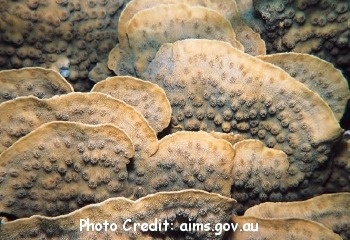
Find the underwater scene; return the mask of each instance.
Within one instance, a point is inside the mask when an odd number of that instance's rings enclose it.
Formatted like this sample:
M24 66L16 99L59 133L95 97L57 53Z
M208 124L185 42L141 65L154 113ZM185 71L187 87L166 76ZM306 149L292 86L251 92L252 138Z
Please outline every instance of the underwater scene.
M350 0L9 0L0 0L0 240L47 239L110 239L211 239L216 240L291 239L350 239Z

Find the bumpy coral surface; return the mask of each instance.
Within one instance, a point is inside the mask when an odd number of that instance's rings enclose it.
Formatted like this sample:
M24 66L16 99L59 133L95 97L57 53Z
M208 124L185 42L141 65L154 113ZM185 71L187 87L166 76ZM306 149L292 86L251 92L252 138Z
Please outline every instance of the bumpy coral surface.
M340 136L341 130L331 110L321 98L280 69L257 59L234 48L227 43L213 40L190 39L168 44L164 44L144 74L144 78L158 84L165 89L173 109L172 118L172 123L175 130L181 129L194 131L198 130L239 133L248 138L260 139L269 147L285 151L291 164L287 172L294 176L294 180L290 182L281 189L285 194L272 194L271 199L293 199L306 193L310 194L313 190L298 192L296 187L302 184L309 186L308 180L315 169L321 166L327 161L332 141ZM266 195L259 195L258 190L249 194L250 199L255 198L266 199ZM317 181L326 181L326 175L319 175ZM286 194L286 190L290 188L295 189L295 193ZM320 124L325 124L322 128Z
M326 184L324 186L324 192L331 193L342 191L345 192L350 192L350 135L345 135L341 142L338 143L333 150L334 154L331 161L332 165L331 164L332 170L331 174L329 177Z
M23 68L16 70L6 70L0 71L0 82L1 86L0 93L0 103L13 99L20 96L27 96L31 95L40 98L49 98L58 95L66 94L72 92L73 90L72 86L56 71L48 69L37 67L29 67L27 68Z
M348 58L348 29L343 28L349 12L346 0L289 0L285 1L237 0L238 5L232 0L135 0L130 1L104 0L28 0L0 1L0 69L34 65L52 69L36 74L25 69L4 71L6 80L0 78L0 92L7 102L0 103L0 239L33 239L42 238L65 239L224 239L228 236L234 239L313 239L332 239L349 238L349 194L341 194L342 198L323 196L311 204L302 200L328 192L349 191L349 141L345 138L341 141L342 130L339 123L349 96L348 86L340 72L329 63L307 54L291 53L265 55L265 43L242 20L254 16L253 27L267 39L269 51L306 51L337 61L338 66ZM118 229L118 231L79 231L79 220L84 217L96 221L112 222L120 226L127 220L148 224L158 218L160 222L168 221L175 225L171 231L147 231ZM246 209L263 202L280 205L265 215L285 213L273 219L261 219L258 213L241 217L233 216L254 211ZM178 229L182 223L226 224L224 230ZM62 77L74 83L75 90L85 90L97 81L92 93L67 93L73 89ZM233 231L236 225L243 227L248 223L251 230L254 223L259 223L259 231ZM68 88L64 91L46 75L46 71ZM110 199L102 203L77 209L88 204Z
M219 13L208 8L194 6L190 6L186 4L172 4L168 5L163 4L137 12L129 21L125 29L127 38L123 39L119 35L120 43L111 52L109 56L108 63L109 68L114 71L117 75L122 74L126 74L126 70L124 66L130 66L132 73L134 70L136 75L141 75L147 67L149 62L153 59L156 53L162 44L174 42L178 40L190 38L205 39L215 39L229 42L239 49L243 50L242 44L236 40L236 35L229 21ZM155 14L158 18L152 18Z
M227 141L213 137L209 134L204 132L177 132L177 133L169 135L160 140L159 144L159 148L157 152L145 161L138 164L137 169L145 172L144 176L138 177L142 181L148 183L144 188L144 193L152 193L160 191L171 191L190 188L201 189L206 191L218 193L224 196L230 196L230 191L234 178L232 171L233 165L235 164L234 157L235 155L233 147Z
M301 82L311 90L319 94L322 98L329 105L337 119L340 120L343 116L347 103L350 98L350 93L348 84L341 72L337 69L332 64L309 54L291 53L283 53L257 56L261 59L280 67L297 80Z
M118 37L122 45L124 44L122 40L126 38L126 30L128 22L136 13L145 9L151 8L161 4L177 4L181 3L186 4L192 6L199 6L207 8L215 11L219 13L229 21L234 29L237 35L237 39L242 43L246 52L253 55L258 55L266 53L265 44L258 33L254 32L241 18L235 1L229 0L219 0L221 1L213 0L132 0L126 7L122 12L119 20L118 31Z
M129 76L117 76L108 78L94 85L92 92L99 92L107 94L117 99L123 100L128 104L134 107L144 116L152 128L158 133L160 132L168 126L170 122L171 110L170 104L163 89L157 85L150 82L139 79Z
M281 201L283 198L281 192L289 188L296 183L297 177L296 175L291 175L287 172L290 167L286 154L280 150L268 148L264 146L263 142L250 139L248 140L241 141L233 145L236 153L234 159L234 165L232 173L234 178L234 181L232 185L232 197L239 201L235 211L242 212L246 208L260 202L267 201Z
M90 203L97 203L115 196L127 196L128 187L126 187L128 174L126 167L134 153L134 147L132 142L125 132L111 125L87 125L69 122L51 122L40 127L23 138L1 154L0 163L1 184L0 207L2 213L7 213L19 217L28 217L36 214L53 216L68 213Z
M71 1L63 0L26 0L14 1L0 0L0 69L7 69L34 66L41 66L47 68L52 68L59 71L69 80L74 83L75 90L85 90L89 85L88 74L97 64L105 59L109 52L115 45L117 41L117 36L116 32L119 14L124 3L124 0L75 0Z
M287 1L273 0L253 0L253 10L244 18L256 26L256 22L260 24L259 28L266 43L268 53L294 51L292 52L310 53L331 62L343 70L348 77L350 73L349 63L350 59L349 31L350 3L346 0L291 0Z
M338 137L341 131L331 111L321 98L293 79L283 71L243 53L223 42L206 40L193 40L178 41L174 44L167 44L162 47L144 75L145 78L160 85L165 89L173 108L172 124L176 128L191 130L201 130L225 132L237 132L264 140L267 146L280 148L288 154L295 155L297 159L312 158L306 153L312 151L313 145L318 145ZM320 126L312 122L330 125L318 132ZM323 117L318 121L312 121L316 116ZM327 149L314 150L320 153ZM322 162L321 157L316 160ZM260 70L264 69L264 75ZM249 68L254 65L254 69Z
M101 93L70 93L70 94L48 99L39 99L35 97L23 97L10 101L4 103L0 105L0 112L2 113L0 134L1 138L0 152L11 146L15 141L31 132L43 124L52 121L70 121L91 124L111 123L124 130L130 137L135 144L136 156L142 158L149 156L155 152L157 148L157 140L155 132L141 114L132 107L124 102L113 98Z

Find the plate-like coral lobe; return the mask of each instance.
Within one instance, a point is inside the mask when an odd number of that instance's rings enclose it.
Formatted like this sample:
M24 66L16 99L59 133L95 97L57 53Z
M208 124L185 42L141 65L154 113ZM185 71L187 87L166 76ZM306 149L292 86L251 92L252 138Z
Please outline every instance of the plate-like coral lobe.
M333 63L336 67L341 68L349 76L350 71L349 64L350 57L349 34L350 4L348 0L330 0L316 1L300 0L296 1L264 0L253 0L253 8L249 17L245 18L249 24L254 24L259 23L262 38L266 41L267 53L284 52L288 51L313 54L323 59Z
M293 77L307 86L311 90L319 94L330 107L339 121L342 118L348 101L350 97L349 87L347 82L341 72L330 63L320 59L320 58L307 54L294 53L290 52L291 53L285 53L273 54L257 57L261 59L280 67L287 72Z
M266 53L265 43L260 37L260 35L252 30L241 18L236 5L236 2L231 0L223 0L219 1L215 0L133 0L128 3L125 8L122 12L119 21L118 29L118 33L119 39L121 46L125 48L127 43L126 39L126 29L128 22L137 12L162 4L177 4L182 3L187 4L193 6L200 6L208 8L216 11L226 18L230 22L232 26L235 30L236 35L238 41L242 43L246 52L252 55L261 55Z
M204 39L213 39L226 41L243 51L243 46L236 39L235 33L229 21L223 16L217 12L208 8L197 6L192 6L185 4L162 4L139 11L127 22L126 30L128 47L124 47L120 42L109 54L108 67L118 75L122 75L124 70L124 65L129 66L133 66L138 76L147 68L148 64L154 57L160 46L164 43L171 43L179 40L191 38ZM130 57L124 57L125 54L130 55Z
M120 44L123 48L127 47L127 27L129 22L133 17L136 14L140 11L157 6L163 4L163 5L178 4L186 4L192 6L200 6L208 8L214 10L224 16L229 22L232 17L233 13L236 13L237 11L234 1L226 0L221 1L211 0L150 0L132 0L127 4L125 8L122 12L119 19L118 30L118 36ZM152 17L155 18L155 16Z
M96 84L91 91L94 92L99 92L107 94L117 99L123 100L128 104L132 106L144 116L152 128L158 133L165 129L169 125L171 116L171 108L170 103L166 96L164 90L157 85L150 82L129 76L117 76L108 78Z
M219 13L208 8L202 7L192 6L185 4L169 4L167 5L160 5L137 12L128 22L127 28L128 44L132 47L135 57L135 67L138 72L142 72L147 68L147 64L151 61L158 50L163 43L172 42L188 38L209 39L213 39L230 42L232 46L244 51L242 44L236 40L236 35L229 21Z
M244 53L221 41L197 39L189 39L169 44L164 44L158 52L146 71L143 78L155 83L164 88L173 109L172 122L174 129L215 131L240 133L248 138L256 138L264 142L266 146L284 151L288 156L291 167L288 174L294 175L299 173L306 176L327 161L329 152L333 142L339 137L342 131L329 106L316 94L294 79L281 69ZM300 184L304 178L298 178Z
M229 220L235 200L215 194L197 190L186 190L182 191L157 193L147 196L136 201L132 201L125 198L111 198L99 204L90 205L66 215L52 218L39 216L35 216L1 224L0 238L6 240L39 239L43 238L60 239L109 239L113 240L128 239L186 239L190 238L207 240L212 239L222 239L224 232L219 232L211 231L216 224L223 224ZM87 227L83 225L82 231L80 230L81 224L94 224L99 223L103 224L105 221L110 224L106 231L92 231L92 225L87 232ZM189 226L209 224L210 231L201 230L195 231L188 229L180 231L181 224ZM158 231L141 231L141 224L151 227L151 224L156 224ZM167 229L164 224L166 220L169 224ZM80 220L86 221L81 223Z
M326 194L303 201L283 203L277 203L269 202L258 205L248 209L243 215L246 216L272 219L281 218L301 218L311 220L320 223L326 227L341 235L342 239L347 239L350 235L349 225L350 221L350 193L336 193L334 194Z
M88 204L101 202L111 197L131 195L132 190L127 185L128 170L126 166L134 155L134 149L132 141L123 131L111 125L88 125L71 122L52 122L43 125L18 141L0 155L0 173L1 177L0 186L1 190L0 197L0 212L10 214L19 218L28 217L37 214L47 216L55 216L68 213Z
M290 165L286 154L280 150L266 147L261 141L250 139L248 140L243 140L233 145L235 152L233 168L232 174L233 174L234 181L232 185L232 197L238 201L238 205L235 211L242 212L246 208L255 204L269 200L279 201L284 199L282 193L287 194L287 190L292 188L297 185L299 181L303 178L303 174L299 172L293 175L289 173L294 167Z
M149 125L143 116L134 108L122 101L113 98L105 94L99 93L72 93L49 99L39 99L35 97L22 97L0 104L0 134L1 140L0 151L2 152L20 138L26 135L41 125L51 121L71 121L89 124L95 124L110 123L124 130L132 140L136 151L135 155L136 159L143 159L153 154L157 149L157 140L155 131Z
M74 91L73 90L72 86L57 72L53 70L36 67L29 67L25 68L0 71L0 103L10 100L20 96L27 96L31 95L40 98L49 98L58 95L66 94Z
M231 144L225 140L216 138L205 132L188 132L182 131L167 136L160 140L158 151L148 159L137 164L136 169L144 171L144 175L138 177L138 181L145 182L141 186L144 193L153 193L161 191L173 191L185 189L198 189L218 193L225 196L230 196L230 192L234 179L232 172L233 165L235 164L234 159L235 153Z

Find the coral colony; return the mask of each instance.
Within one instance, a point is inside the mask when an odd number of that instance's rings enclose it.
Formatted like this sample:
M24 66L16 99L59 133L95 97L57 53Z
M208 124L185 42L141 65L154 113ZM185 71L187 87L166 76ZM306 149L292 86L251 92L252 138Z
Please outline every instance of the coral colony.
M348 85L350 54L350 3L345 0L272 0L131 0L20 0L12 1L0 0L0 239L291 239L350 239L350 157L349 118L346 114L350 94Z

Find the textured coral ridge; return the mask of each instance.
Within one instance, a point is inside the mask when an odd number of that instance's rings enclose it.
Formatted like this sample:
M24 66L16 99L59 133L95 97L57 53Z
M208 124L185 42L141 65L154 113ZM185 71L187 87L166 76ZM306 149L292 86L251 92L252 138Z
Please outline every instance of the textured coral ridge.
M207 239L221 239L224 233L217 235L212 231L179 231L179 227L181 223L209 223L213 225L219 223L224 223L229 220L235 201L232 199L215 194L197 190L182 190L184 191L158 193L147 196L136 201L132 201L125 198L111 198L99 204L90 205L66 215L52 218L47 217L35 216L1 224L0 233L0 237L5 240L20 239L114 239L165 239ZM122 226L128 218L131 220L126 227L133 227L133 223L153 223L157 219L161 222L167 221L172 224L172 230L164 231L164 228L157 232L147 231L143 232L139 228L128 231L123 230ZM105 231L80 231L79 220L88 218L93 223L102 223L106 220L109 223L115 223L119 228L115 231L109 230Z
M109 51L115 46L117 38L116 32L119 15L124 2L123 0L75 0L71 1L63 0L24 0L14 1L0 0L0 69L8 69L32 66L41 66L47 68L52 68L59 71L71 81L74 82L75 89L83 91L86 87L88 74L94 68L96 64L106 59Z
M350 57L349 36L349 30L350 6L348 0L294 0L284 1L276 0L272 1L268 0L253 0L254 4L253 7L256 12L255 17L258 16L258 21L263 23L261 28L262 36L266 43L268 53L293 51L294 52L310 53L331 62L336 66L344 70L348 74L350 73L349 64ZM254 18L251 15L248 21ZM250 21L254 24L256 22Z

